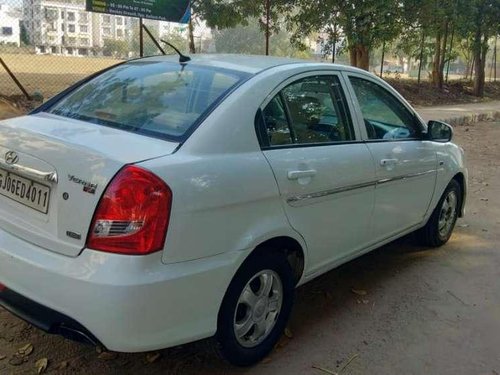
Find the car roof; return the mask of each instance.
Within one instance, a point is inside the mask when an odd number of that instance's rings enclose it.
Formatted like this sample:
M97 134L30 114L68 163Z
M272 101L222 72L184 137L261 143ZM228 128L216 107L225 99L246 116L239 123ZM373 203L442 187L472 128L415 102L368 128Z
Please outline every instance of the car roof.
M256 74L262 71L279 66L288 65L310 67L323 67L327 66L337 70L361 71L358 69L347 66L335 64L318 62L308 60L280 57L257 55L225 54L191 54L191 61L187 64L194 64L200 66L204 66L227 69L244 72L252 74ZM164 56L157 56L149 57L133 60L129 63L148 61L155 62L159 61L178 62L179 58L178 55L166 55Z

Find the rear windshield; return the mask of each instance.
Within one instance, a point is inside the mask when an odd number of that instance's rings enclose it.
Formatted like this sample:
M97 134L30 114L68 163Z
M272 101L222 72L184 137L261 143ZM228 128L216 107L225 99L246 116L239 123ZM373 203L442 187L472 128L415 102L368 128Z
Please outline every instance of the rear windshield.
M207 113L216 106L220 99L248 75L237 71L191 65L182 66L177 63L161 61L139 61L124 64L105 72L74 90L53 105L47 112L63 116L152 136L174 140L182 140L193 126Z

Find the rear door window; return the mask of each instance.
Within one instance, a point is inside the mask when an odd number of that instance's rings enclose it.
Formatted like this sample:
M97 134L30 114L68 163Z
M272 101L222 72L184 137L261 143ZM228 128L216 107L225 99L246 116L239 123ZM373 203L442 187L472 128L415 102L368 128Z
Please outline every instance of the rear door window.
M190 128L224 96L248 75L237 71L190 65L181 66L177 63L162 61L149 62L140 60L118 66L96 77L70 93L50 108L49 112L59 115L162 138L180 140L188 133Z
M268 103L263 112L265 127L270 146L280 146L290 144L319 144L351 141L355 139L354 131L348 114L347 108L338 77L337 76L314 76L301 79L287 86Z

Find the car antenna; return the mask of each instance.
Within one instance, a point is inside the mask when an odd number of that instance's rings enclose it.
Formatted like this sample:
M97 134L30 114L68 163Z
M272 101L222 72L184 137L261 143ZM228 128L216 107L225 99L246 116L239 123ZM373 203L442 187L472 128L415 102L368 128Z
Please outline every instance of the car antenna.
M190 61L191 61L191 59L190 57L183 54L173 45L170 43L162 39L160 39L161 41L171 47L171 48L175 50L175 51L179 56L179 63L184 64Z

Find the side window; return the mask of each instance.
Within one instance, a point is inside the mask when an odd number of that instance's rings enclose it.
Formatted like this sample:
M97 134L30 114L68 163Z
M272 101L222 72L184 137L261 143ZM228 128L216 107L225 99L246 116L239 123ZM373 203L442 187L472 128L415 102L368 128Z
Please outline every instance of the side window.
M313 144L349 141L355 139L354 132L348 116L344 98L340 90L340 86L337 76L315 76L302 79L287 86L269 102L263 112L266 129L270 146L290 144Z
M420 130L413 115L407 109L399 100L378 84L360 78L350 77L350 81L352 85L359 103L363 116L366 129L369 139L383 139L387 140L394 139L410 139L420 137Z
M269 103L263 111L263 114L267 133L269 140L269 144L274 146L292 144L292 138L288 122L285 108L280 93L269 102Z

